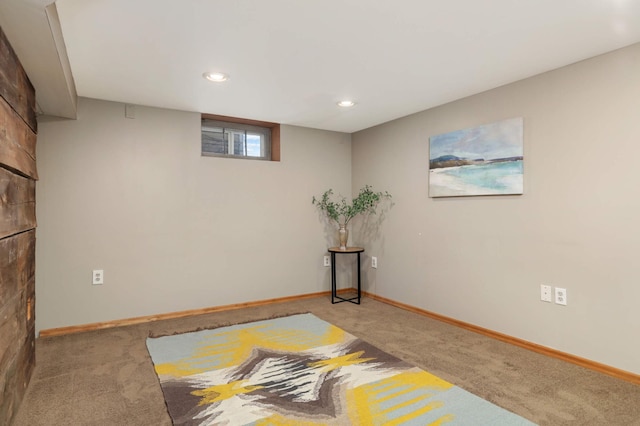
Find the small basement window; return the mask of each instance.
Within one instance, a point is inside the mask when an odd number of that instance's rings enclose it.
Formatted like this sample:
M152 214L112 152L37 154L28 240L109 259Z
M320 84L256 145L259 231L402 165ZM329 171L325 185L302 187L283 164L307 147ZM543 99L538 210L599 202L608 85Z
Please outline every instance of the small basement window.
M201 152L203 156L209 156L280 161L279 124L231 117L203 114L201 121Z

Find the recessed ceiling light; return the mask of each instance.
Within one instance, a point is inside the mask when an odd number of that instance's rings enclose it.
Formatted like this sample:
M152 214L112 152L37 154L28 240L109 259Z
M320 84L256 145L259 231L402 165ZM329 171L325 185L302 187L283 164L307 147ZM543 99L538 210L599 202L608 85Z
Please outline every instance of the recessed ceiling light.
M341 107L346 108L351 107L355 105L355 102L350 100L343 100L337 103L337 105Z
M205 72L203 75L204 78L210 81L215 82L222 82L227 81L229 77L225 74L220 72Z

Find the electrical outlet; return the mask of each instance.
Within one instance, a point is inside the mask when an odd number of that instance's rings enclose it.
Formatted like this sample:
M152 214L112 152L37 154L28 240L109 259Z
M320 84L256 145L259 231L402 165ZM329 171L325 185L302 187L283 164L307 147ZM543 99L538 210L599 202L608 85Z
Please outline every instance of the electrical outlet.
M377 257L371 257L371 267L373 268L377 268Z
M324 266L327 267L331 266L331 263L330 256L324 256Z
M552 300L552 295L551 297L552 291L552 287L549 285L542 285L540 286L541 296L541 301L547 302L551 302Z
M92 277L92 284L95 285L100 285L104 284L104 270L93 270Z
M563 305L567 305L567 290L563 288L560 288L556 287L555 290L555 303L558 304Z

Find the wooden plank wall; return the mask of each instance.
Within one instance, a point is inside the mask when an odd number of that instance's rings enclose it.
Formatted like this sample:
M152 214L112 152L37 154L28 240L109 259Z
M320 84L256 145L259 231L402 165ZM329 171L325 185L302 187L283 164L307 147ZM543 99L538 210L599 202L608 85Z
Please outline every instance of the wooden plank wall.
M35 91L1 28L0 29L0 424L11 424L20 405L35 365L35 184L37 176L35 153L37 128L35 104Z

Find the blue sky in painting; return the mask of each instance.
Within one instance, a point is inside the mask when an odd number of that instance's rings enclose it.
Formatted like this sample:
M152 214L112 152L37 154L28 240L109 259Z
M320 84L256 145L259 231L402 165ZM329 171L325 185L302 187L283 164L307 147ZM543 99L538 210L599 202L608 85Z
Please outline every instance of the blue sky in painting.
M488 124L473 128L460 130L430 137L430 159L434 159L444 155L454 155L461 158L474 159L484 158L485 160L518 156L523 156L523 119L519 117Z

